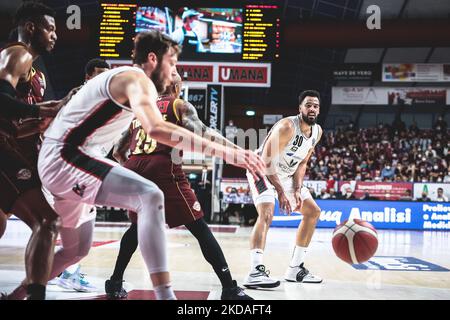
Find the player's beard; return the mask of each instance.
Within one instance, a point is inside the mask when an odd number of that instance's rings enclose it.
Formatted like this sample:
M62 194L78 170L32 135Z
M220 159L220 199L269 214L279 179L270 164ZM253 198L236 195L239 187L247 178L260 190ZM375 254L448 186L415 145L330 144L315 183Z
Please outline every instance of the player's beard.
M39 55L43 55L51 51L51 48L47 48L44 43L44 39L43 41L42 36L39 32L39 30L36 30L32 36L30 42L31 46L35 52Z
M316 117L313 119L308 118L308 117L307 113L306 115L302 113L302 120L307 123L307 124L311 126L315 124L317 119L317 117Z
M151 79L153 82L155 86L157 91L159 94L163 93L167 89L165 84L166 82L162 75L162 68L160 63L159 62L157 66L155 69L152 73L151 75Z

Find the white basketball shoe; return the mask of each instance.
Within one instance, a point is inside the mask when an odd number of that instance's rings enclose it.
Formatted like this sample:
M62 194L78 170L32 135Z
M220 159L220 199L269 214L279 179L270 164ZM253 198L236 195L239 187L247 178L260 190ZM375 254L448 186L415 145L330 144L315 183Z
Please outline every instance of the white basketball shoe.
M269 277L270 271L266 270L264 265L258 265L254 270L250 272L248 276L244 279L243 284L246 288L252 289L263 288L274 288L280 286L280 281Z
M285 274L285 280L291 282L312 283L321 283L323 280L319 277L310 273L308 269L305 268L303 262L300 266L292 267L289 266Z

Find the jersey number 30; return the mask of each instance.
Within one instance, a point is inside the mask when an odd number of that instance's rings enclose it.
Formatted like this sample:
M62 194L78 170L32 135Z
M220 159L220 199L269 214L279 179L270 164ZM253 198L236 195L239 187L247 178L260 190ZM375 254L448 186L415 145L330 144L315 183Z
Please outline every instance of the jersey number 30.
M293 143L293 145L291 149L291 151L295 152L302 144L303 140L303 137L298 135L297 134Z

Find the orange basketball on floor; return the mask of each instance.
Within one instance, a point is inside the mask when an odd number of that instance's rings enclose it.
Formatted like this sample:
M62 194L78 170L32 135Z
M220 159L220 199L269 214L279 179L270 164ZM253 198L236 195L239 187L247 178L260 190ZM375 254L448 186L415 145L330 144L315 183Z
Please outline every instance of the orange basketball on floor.
M344 261L350 264L355 264L362 263L369 260L376 252L378 245L378 238L376 230L370 223L359 219L352 220L347 220L337 226L333 232L332 243L333 248L337 256Z

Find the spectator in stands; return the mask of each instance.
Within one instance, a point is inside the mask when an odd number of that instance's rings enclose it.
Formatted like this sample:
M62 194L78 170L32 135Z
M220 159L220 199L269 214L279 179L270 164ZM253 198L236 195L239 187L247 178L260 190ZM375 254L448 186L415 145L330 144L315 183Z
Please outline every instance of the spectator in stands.
M341 199L344 200L354 200L357 198L354 195L351 187L347 187L345 190L345 194L342 195Z
M437 132L445 132L447 129L447 124L445 120L444 120L442 116L439 116L433 127L433 129Z
M356 132L357 130L355 125L353 121L350 121L346 129L346 132Z
M429 202L432 200L427 196L429 195L425 192L422 192L422 196L421 197L416 199L417 201L422 202Z
M420 130L415 123L409 128L400 128L381 124L375 128L368 128L360 129L354 132L347 127L326 133L320 147L316 152L315 164L317 168L310 171L309 178L313 180L327 180L327 190L334 185L338 180L384 181L431 182L443 182L450 163L450 135L448 131L436 132L429 130ZM389 165L394 173L384 171L382 170ZM328 172L323 167L328 167Z
M319 163L318 170L319 168L319 173L324 177L328 176L329 169L328 166L326 166L323 160L320 160Z
M450 165L447 170L447 174L444 176L443 181L445 183L450 183Z
M241 211L242 206L241 205L241 198L237 189L236 188L232 188L231 192L226 196L225 201L228 205L224 212L223 217L223 223L227 225L230 221L230 217L234 217L236 221L233 222L238 222L240 221Z
M334 188L330 188L328 192L329 192L329 198L327 199L334 200L338 199L338 197Z
M450 155L450 139L447 143L447 147L446 145L443 149L443 153L442 156L446 158L448 158Z
M381 173L381 177L382 181L385 181L386 179L391 180L395 175L395 169L391 167L391 165L390 164L386 164L382 170Z
M371 196L369 192L367 190L364 194L364 196L359 200L378 200L378 198Z
M409 131L415 135L417 135L419 132L420 131L417 125L416 121L413 121L413 122L409 128Z
M327 192L326 188L322 188L321 191L320 196L319 194L318 199L320 199L324 200L330 198L330 194Z
M435 199L434 200L434 201L443 202L447 202L449 201L447 196L444 195L443 188L439 187L437 190L437 195Z
M399 199L401 201L412 201L413 199L412 195L412 191L408 189L406 189L404 193Z
M234 141L235 138L237 134L238 129L236 125L235 127L233 120L231 119L230 119L227 126L225 128L225 135L228 140L233 141Z

